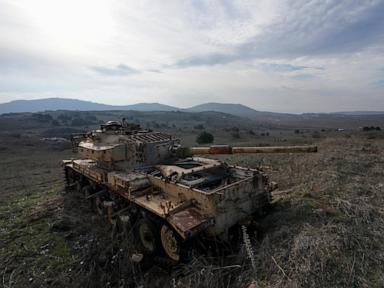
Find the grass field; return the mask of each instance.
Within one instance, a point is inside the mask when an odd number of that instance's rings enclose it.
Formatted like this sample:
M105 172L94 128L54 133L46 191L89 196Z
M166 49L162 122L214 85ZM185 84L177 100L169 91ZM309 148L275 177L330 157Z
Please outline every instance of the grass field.
M243 166L262 167L279 186L279 191L274 196L274 204L269 214L258 222L258 234L244 233L250 243L235 253L218 256L196 254L189 263L168 269L148 265L136 264L129 259L135 251L124 239L116 238L115 234L105 220L95 217L78 196L65 194L60 160L74 157L68 146L57 143L48 143L40 140L41 131L29 127L15 131L5 130L1 131L0 155L0 284L4 287L137 287L266 287L384 287L384 138L382 133L366 134L360 132L334 133L324 133L314 138L309 134L297 135L290 131L273 130L268 138L263 136L245 136L240 139L232 139L228 133L219 133L216 141L242 144L278 143L280 139L287 139L279 145L295 143L316 143L320 151L315 154L237 155L218 157L222 160ZM186 137L185 143L194 144L194 130L179 130L177 126L173 132Z

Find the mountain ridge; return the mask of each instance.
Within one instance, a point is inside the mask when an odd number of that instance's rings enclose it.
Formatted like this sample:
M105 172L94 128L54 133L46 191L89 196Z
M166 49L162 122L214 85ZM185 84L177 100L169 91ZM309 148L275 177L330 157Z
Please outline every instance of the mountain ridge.
M180 108L155 102L153 103L139 103L127 105L110 105L89 101L70 98L62 98L56 97L54 98L47 98L28 100L15 100L4 103L0 103L0 114L11 113L33 112L54 111L58 110L81 111L119 110L152 111L172 111L195 112L200 112L209 111L220 112L245 117L253 118L283 116L282 115L295 117L298 114L260 111L239 103L222 103L212 102L204 103L187 108ZM319 113L303 113L298 115L325 115L323 114L334 115L358 116L360 115L375 115L384 114L384 111L339 111L341 112Z

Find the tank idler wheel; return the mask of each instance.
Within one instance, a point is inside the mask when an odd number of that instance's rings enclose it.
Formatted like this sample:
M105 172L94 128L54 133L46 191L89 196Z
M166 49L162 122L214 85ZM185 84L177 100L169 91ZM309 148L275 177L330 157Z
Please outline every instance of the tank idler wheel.
M144 252L148 254L153 254L156 252L158 245L157 234L153 224L151 221L144 218L141 218L136 224L136 233L137 237L145 251Z
M163 224L161 228L160 233L161 243L164 251L169 258L177 262L180 260L180 252L181 248L180 246L181 242L179 237L174 230L170 228L167 224Z

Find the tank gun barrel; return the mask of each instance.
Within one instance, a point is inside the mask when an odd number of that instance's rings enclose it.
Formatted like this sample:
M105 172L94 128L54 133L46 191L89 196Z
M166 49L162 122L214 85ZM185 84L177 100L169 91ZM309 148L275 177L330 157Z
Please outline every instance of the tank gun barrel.
M298 146L272 146L258 147L254 146L248 147L234 147L227 145L213 145L215 146L203 147L192 147L188 149L191 154L229 154L252 153L312 153L317 152L317 146L312 145Z

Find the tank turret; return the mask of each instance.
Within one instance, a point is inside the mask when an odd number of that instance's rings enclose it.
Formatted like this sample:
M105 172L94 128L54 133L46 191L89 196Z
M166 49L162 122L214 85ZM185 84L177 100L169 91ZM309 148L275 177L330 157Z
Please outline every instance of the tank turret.
M81 157L77 159L63 161L68 188L74 188L83 194L85 199L91 202L96 213L106 215L112 225L131 226L126 231L134 230L144 254L152 255L162 253L174 261L178 261L182 258L184 245L190 239L203 234L208 237L219 237L224 240L228 238L232 228L248 219L252 220L255 215L262 214L271 202L271 192L276 186L261 169L233 166L218 160L199 157L195 155L214 154L260 153L288 153L317 152L317 146L241 147L233 147L226 145L217 145L206 147L180 147L180 139L165 133L141 129L138 125L129 123L124 120L120 122L110 121L104 124L97 130L73 136L72 143Z

